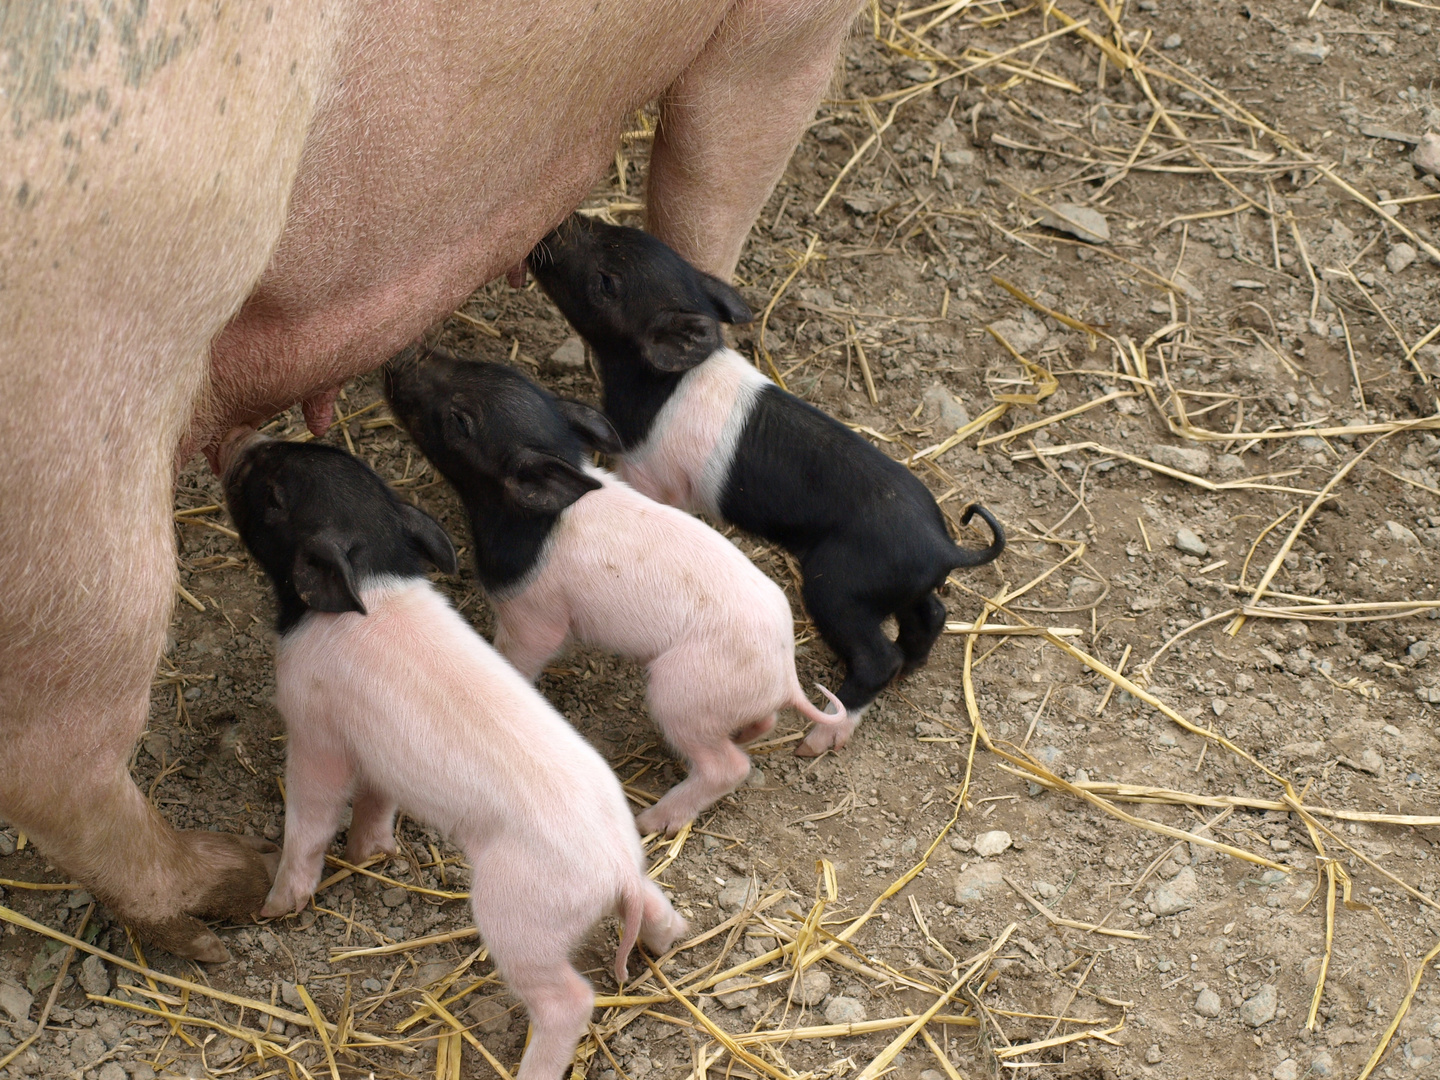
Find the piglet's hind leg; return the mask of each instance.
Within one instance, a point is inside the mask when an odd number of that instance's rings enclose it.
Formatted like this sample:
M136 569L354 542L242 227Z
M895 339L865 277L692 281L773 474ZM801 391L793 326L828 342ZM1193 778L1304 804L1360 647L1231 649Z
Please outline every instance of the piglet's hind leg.
M363 783L354 796L345 856L346 860L356 865L379 853L394 854L397 850L393 828L397 804L392 800Z
M530 894L528 884L506 883L504 871L488 860L471 858L475 873L472 894L477 927L509 989L524 1003L531 1023L530 1039L517 1071L517 1080L561 1080L573 1060L576 1048L593 1012L594 996L591 986L576 970L568 958L579 930L572 922L574 913L564 910L563 898L547 898Z
M660 801L637 817L637 824L642 834L658 832L671 837L699 813L739 786L750 772L749 755L728 738L693 739L665 728L675 748L687 759L690 771L686 779L668 792Z
M353 774L349 761L339 750L318 746L292 729L286 776L287 788L284 848L279 871L261 912L264 917L272 917L303 909L321 876L325 851L337 832L349 797Z

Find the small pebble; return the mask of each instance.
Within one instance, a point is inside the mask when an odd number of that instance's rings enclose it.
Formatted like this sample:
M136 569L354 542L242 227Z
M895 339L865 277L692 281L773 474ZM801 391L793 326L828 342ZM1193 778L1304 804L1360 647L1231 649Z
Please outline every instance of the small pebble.
M128 1080L127 1074L122 1066L116 1062L112 1061L102 1066L97 1074L97 1080Z
M1145 1056L1146 1063L1157 1064L1163 1060L1163 1054L1158 1044L1152 1044L1147 1050Z
M1300 1072L1298 1062L1291 1058L1286 1058L1277 1065L1272 1073L1274 1080L1297 1080Z
M1325 45L1321 36L1318 32L1311 40L1299 39L1291 41L1287 47L1287 53L1294 58L1304 63L1313 64L1321 64L1328 56L1332 50L1329 46Z
M1336 1068L1334 1058L1329 1052L1321 1051L1311 1059L1310 1074L1316 1077L1327 1077L1335 1075Z
M736 1010L758 1002L759 989L751 985L754 980L744 975L721 981L716 987L716 997L727 1009Z
M408 896L407 892L404 888L397 886L384 890L381 894L382 903L389 908L395 908L406 902Z
M1044 216L1041 223L1050 228L1069 234L1089 243L1107 243L1110 239L1110 230L1105 216L1091 207L1068 203L1056 203Z
M1195 907L1198 897L1199 886L1194 870L1186 866L1170 881L1157 887L1149 897L1147 905L1152 913L1158 916L1170 916Z
M585 346L581 338L577 336L570 336L550 355L548 366L557 373L571 373L583 371L586 365Z
M791 999L808 1006L819 1005L830 992L832 981L830 975L821 970L809 969L802 975L799 986L792 992Z
M1417 260L1418 254L1417 250L1411 245L1407 243L1397 243L1391 247L1385 258L1385 264L1390 273L1396 275L1401 273Z
M1003 872L999 864L987 860L975 864L957 875L955 883L955 901L962 906L972 906L980 903L991 897L1000 895L1006 888L1003 878Z
M1427 132L1422 136L1413 153L1412 162L1417 169L1432 176L1440 176L1440 134L1433 132Z
M1008 832L1001 830L994 830L977 835L973 846L974 852L982 857L989 857L1000 854L1012 846L1012 839Z
M1151 460L1166 467L1198 476L1203 476L1209 473L1213 464L1211 454L1202 448L1174 446L1166 444L1158 444L1151 447L1148 455Z
M1265 984L1239 1007L1240 1018L1243 1023L1253 1028L1258 1028L1274 1019L1278 1005L1278 989L1272 984Z
M841 995L831 999L824 1011L826 1022L832 1024L841 1024L858 1023L867 1019L867 1013L862 1003L853 997Z
M1212 989L1207 988L1199 993L1194 1006L1196 1013L1207 1018L1215 1018L1220 1017L1222 1005L1218 993Z
M1174 540L1174 547L1183 553L1199 557L1205 556L1208 552L1208 547L1198 534L1188 528L1182 527L1177 530Z
M1035 881L1032 886L1035 892L1044 899L1054 899L1058 894L1058 889L1054 885L1044 881Z
M1162 43L1162 48L1166 50L1172 50L1180 48L1182 44L1182 37L1178 33L1167 36Z
M1437 1056L1437 1046L1433 1039L1426 1037L1421 1037L1406 1043L1403 1049L1403 1056L1410 1069L1417 1073L1428 1071Z

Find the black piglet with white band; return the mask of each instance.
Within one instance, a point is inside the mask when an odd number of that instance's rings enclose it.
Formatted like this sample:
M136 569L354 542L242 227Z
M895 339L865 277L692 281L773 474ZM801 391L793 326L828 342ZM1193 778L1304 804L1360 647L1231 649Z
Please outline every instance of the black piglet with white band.
M843 658L848 672L838 694L849 715L845 723L815 728L796 752L813 755L844 745L864 709L894 676L922 666L943 626L946 610L935 592L953 568L979 566L998 557L1006 546L1003 530L988 511L977 505L966 510L962 522L978 514L993 532L992 544L982 550L960 548L951 540L941 511L927 488L905 468L842 424L775 385L723 342L719 323L749 322L752 314L733 287L690 266L667 245L639 230L572 217L531 252L530 266L540 284L594 350L604 384L604 407L622 441L621 476L654 499L715 516L783 546L799 559L804 577L803 598L820 635ZM893 642L882 632L882 623L893 614L899 631Z

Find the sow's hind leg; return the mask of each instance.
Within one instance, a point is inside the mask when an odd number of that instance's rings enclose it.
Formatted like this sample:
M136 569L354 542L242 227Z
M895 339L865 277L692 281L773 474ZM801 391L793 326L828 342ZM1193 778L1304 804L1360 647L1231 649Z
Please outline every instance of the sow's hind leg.
M177 42L142 80L130 79L119 27L105 14L93 19L98 46L73 89L109 95L109 109L55 119L25 100L14 103L17 131L0 157L0 256L7 283L0 294L0 370L8 373L0 397L0 794L0 815L27 832L43 852L155 945L181 956L218 962L227 950L201 920L250 916L269 888L268 844L215 832L176 833L138 791L126 770L134 741L147 722L151 681L174 600L176 550L171 517L175 456L204 388L209 344L258 281L278 238L312 106L321 90L338 20L316 18L315 4L235 6L222 20L193 20L180 0L154 0L133 16L140 39ZM55 33L30 32L22 25L10 44L20 86L54 66Z

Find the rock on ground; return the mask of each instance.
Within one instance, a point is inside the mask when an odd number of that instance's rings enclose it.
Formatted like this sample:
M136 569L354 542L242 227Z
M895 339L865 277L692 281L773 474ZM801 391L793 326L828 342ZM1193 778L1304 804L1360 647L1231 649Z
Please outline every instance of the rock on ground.
M583 341L579 336L569 336L554 351L549 358L548 365L551 369L559 373L571 373L583 371L586 365L585 348Z
M1248 1026L1258 1028L1274 1019L1278 1005L1278 991L1274 984L1265 984L1250 998L1241 1005L1239 1012L1241 1021Z
M966 408L939 382L932 384L922 395L922 404L926 415L936 417L936 434L950 433L971 422Z
M1332 50L1329 46L1325 45L1321 35L1317 33L1311 40L1300 39L1292 40L1287 47L1287 52L1291 57L1308 64L1320 64L1326 59Z
M1149 898L1148 905L1151 911L1158 916L1172 915L1195 907L1198 895L1198 884L1193 868L1185 867L1170 881L1157 887Z
M758 1002L759 989L751 985L754 980L743 975L723 981L716 986L716 997L727 1009L736 1010Z
M1440 176L1440 134L1433 132L1428 132L1419 140L1412 157L1412 162L1420 171L1436 176Z
M1277 1065L1272 1073L1274 1080L1297 1080L1300 1072L1298 1062L1292 1058L1286 1058Z
M1069 203L1057 203L1043 216L1042 224L1090 243L1107 243L1110 239L1110 232L1107 220L1100 212L1090 207Z
M93 995L100 996L109 994L111 987L109 975L104 962L100 957L92 954L80 966L79 982L86 992Z
M34 1000L32 995L22 987L7 979L0 979L0 1012L4 1012L15 1022L27 1020Z
M1194 1006L1196 1013L1202 1016L1210 1018L1216 1018L1220 1016L1222 1007L1220 998L1217 992L1208 988L1199 993Z
M1174 547L1183 553L1201 557L1208 553L1208 547L1198 534L1186 527L1182 527L1177 530L1174 540Z
M819 1005L831 991L831 978L826 972L812 969L805 972L802 976L799 985L791 992L791 1000L809 1006Z
M826 1007L824 1013L827 1023L834 1024L859 1023L867 1019L867 1014L863 1004L856 999L842 995L832 998Z
M1415 262L1418 256L1417 250L1411 245L1407 243L1397 243L1391 247L1385 258L1386 267L1393 274L1398 275Z
M754 877L740 877L732 880L722 887L717 898L719 904L724 910L738 911L759 897L759 885Z
M989 857L1000 854L1012 846L1012 839L1009 833L1002 830L992 830L977 835L973 845L974 852L983 857Z
M1150 447L1149 458L1156 463L1166 467L1198 476L1208 475L1212 467L1212 459L1209 452L1201 448L1171 446L1167 444L1158 444Z
M1005 888L1002 871L998 864L987 862L980 862L957 875L955 887L956 902L962 906L973 905L1002 892Z
M1403 1047L1403 1056L1410 1069L1418 1073L1428 1070L1434 1062L1437 1055L1437 1047L1435 1041L1427 1037L1422 1037L1410 1041Z

